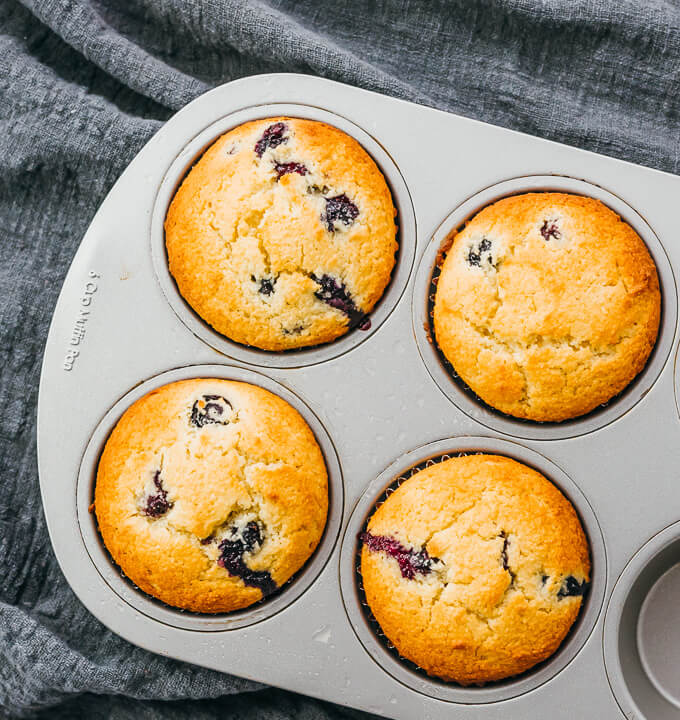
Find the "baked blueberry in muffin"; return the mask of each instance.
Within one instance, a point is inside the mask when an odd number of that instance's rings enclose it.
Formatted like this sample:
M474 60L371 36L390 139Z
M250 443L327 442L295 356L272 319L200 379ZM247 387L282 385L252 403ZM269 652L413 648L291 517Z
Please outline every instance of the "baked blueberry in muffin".
M661 302L657 270L645 244L632 227L596 199L571 194L546 192L525 194L502 199L483 209L454 235L437 282L434 309L435 342L462 380L485 402L508 415L535 421L561 421L585 414L619 394L644 367L654 347L659 327Z
M591 580L588 542L573 506L552 483L535 470L506 457L480 454L447 459L417 472L392 492L373 514L359 540L361 544L361 573L366 600L381 629L402 656L435 677L465 685L487 683L520 674L552 655L562 643L579 614Z
M164 228L170 270L183 297L199 316L231 340L266 350L278 351L328 343L352 329L367 330L370 326L369 316L390 281L397 249L394 202L384 177L367 152L349 135L323 122L284 117L251 121L224 134L209 148L187 175L170 204Z
M295 409L274 394L251 384L217 379L197 379L175 382L150 392L125 411L108 440L99 462L95 490L95 513L105 545L126 576L142 590L172 606L204 613L227 612L248 606L275 592L303 566L316 548L325 527L328 502L327 476L323 456L311 430Z

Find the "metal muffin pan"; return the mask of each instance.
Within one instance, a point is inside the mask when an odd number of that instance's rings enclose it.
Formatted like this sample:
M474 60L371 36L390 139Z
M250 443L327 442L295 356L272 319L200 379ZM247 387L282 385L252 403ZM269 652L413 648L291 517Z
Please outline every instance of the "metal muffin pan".
M461 718L504 719L596 717L680 718L676 685L662 671L661 658L680 666L680 651L658 641L677 581L671 568L680 561L680 513L676 480L680 466L680 420L675 397L677 294L674 276L680 266L675 203L680 191L680 178L325 80L300 75L264 75L233 82L203 95L172 118L136 157L106 198L82 241L60 295L45 350L38 411L39 466L43 504L54 549L65 576L84 605L114 632L151 651L394 718ZM146 596L119 573L102 546L89 508L98 455L110 429L126 407L148 389L177 378L208 375L246 380L276 391L300 410L314 429L328 463L331 490L329 523L321 545L306 567L273 598L238 613L213 617L179 612ZM298 352L266 353L230 343L197 318L181 299L167 271L161 232L165 209L180 179L212 139L242 121L282 114L326 120L356 137L377 162L390 184L398 210L400 248L392 281L373 315L371 332L352 331L331 345ZM506 195L531 189L579 192L599 197L639 230L657 262L663 293L662 329L655 352L639 379L607 406L571 423L542 425L515 421L486 407L452 378L426 338L427 308L434 260L448 234L484 204ZM591 543L594 581L578 622L558 652L539 667L501 683L465 688L428 678L393 653L366 617L356 573L356 533L385 487L425 458L470 451L501 452L542 470L575 503ZM655 546L663 527L664 550Z

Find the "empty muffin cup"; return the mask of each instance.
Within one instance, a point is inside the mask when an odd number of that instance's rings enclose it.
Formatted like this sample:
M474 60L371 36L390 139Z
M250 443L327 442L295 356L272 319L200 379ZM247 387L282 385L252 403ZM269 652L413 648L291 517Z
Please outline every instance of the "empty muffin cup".
M680 523L675 523L658 534L642 547L627 565L616 584L608 606L604 631L604 648L607 673L613 693L626 717L633 717L648 720L678 720L680 716L680 578Z

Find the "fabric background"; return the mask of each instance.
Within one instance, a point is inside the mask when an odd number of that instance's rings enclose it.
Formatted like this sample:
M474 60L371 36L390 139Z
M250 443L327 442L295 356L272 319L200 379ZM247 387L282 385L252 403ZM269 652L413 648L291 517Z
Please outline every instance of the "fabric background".
M60 573L49 542L39 496L35 443L35 417L40 361L50 319L66 270L98 205L126 165L169 116L209 87L250 74L275 71L312 73L673 172L680 170L680 4L675 0L533 0L322 2L313 0L0 0L0 349L1 358L0 493L0 714L56 718L306 718L365 717L357 713L151 655L109 633L79 604Z

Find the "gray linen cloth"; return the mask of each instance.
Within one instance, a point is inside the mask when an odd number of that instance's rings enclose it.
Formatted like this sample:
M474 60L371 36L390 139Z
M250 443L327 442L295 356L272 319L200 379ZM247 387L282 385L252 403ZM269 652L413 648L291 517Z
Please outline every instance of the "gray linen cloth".
M65 273L92 216L121 171L169 116L199 94L220 83L254 73L288 71L316 74L676 173L680 165L680 6L676 0L457 0L401 0L320 2L305 0L0 0L0 352L2 356L0 453L0 715L60 718L327 718L362 715L146 653L110 633L81 606L63 579L51 550L39 496L35 442L35 414L41 356L52 311Z

